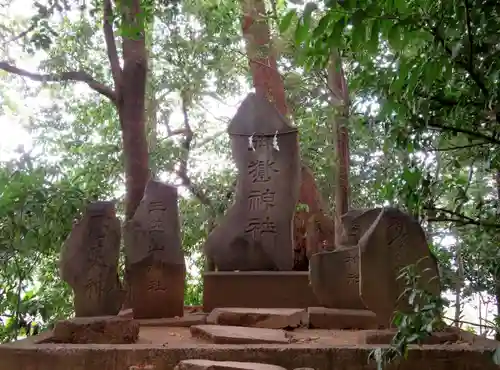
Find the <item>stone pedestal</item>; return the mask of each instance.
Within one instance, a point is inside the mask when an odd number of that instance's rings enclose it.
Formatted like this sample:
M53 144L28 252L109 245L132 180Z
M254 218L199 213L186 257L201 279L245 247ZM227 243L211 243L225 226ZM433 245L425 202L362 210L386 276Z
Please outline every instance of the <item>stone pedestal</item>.
M305 308L320 305L310 287L308 273L299 271L250 271L248 272L208 272L204 274L204 284L203 307L205 312L210 312L215 308L234 307L257 308Z

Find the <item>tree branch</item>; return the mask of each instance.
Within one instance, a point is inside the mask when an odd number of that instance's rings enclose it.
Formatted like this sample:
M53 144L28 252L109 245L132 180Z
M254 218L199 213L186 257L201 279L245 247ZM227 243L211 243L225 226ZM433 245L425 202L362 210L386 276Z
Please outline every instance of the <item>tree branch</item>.
M34 23L25 30L16 35L6 42L7 44L10 43L14 42L24 37L29 33L35 29L37 25L38 24Z
M431 152L437 152L448 151L464 149L474 147L487 145L491 145L491 143L487 142L483 142L479 143L474 143L466 145L458 146L443 148L432 148L427 151Z
M496 145L500 145L500 140L493 136L487 135L479 132L461 128L451 126L439 123L433 122L429 122L427 123L423 123L420 125L426 126L437 129L444 130L456 133L461 133L473 137L484 140L488 142Z
M91 75L84 71L73 71L63 72L59 74L42 74L34 73L21 69L1 60L0 65L0 70L28 78L32 80L44 83L51 82L57 82L74 81L86 83L89 87L108 98L113 102L116 103L116 92L109 87L95 80Z
M469 67L469 70L473 70L473 68L474 46L472 32L470 13L470 7L468 1L469 0L464 0L466 21L467 31L469 43L469 59L468 63Z
M466 62L457 58L456 61L461 67L465 69L487 99L489 97L489 93L487 88L485 84L482 79L472 66L472 67ZM435 26L430 26L430 32L437 41L438 41L448 54L451 58L453 55L452 51L446 44L446 42L439 32L438 28Z
M428 221L431 222L452 222L457 223L461 225L473 225L491 228L500 228L500 224L485 222L481 220L477 220L457 212L441 208L429 207L424 207L425 210L434 212L438 212L438 217L434 218L429 218ZM446 214L451 217L439 216L439 212L440 213Z
M212 203L208 196L192 182L187 173L189 156L190 155L191 145L193 138L194 134L191 128L188 115L188 100L183 91L182 94L182 107L184 122L184 139L182 146L184 152L180 160L179 168L177 174L182 181L182 185L186 187L201 203L211 208L212 208Z
M117 49L116 42L114 35L112 23L113 19L113 11L112 7L111 0L104 0L103 5L103 30L105 38L106 47L108 58L110 62L111 67L111 71L115 85L115 89L119 92L120 78L121 78L122 70L120 66Z

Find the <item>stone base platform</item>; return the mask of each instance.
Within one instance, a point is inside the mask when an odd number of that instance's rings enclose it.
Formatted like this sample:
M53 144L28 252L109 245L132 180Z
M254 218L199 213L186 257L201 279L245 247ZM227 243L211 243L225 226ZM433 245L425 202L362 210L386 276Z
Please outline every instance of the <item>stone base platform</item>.
M189 327L141 326L138 343L132 344L60 344L50 343L52 333L46 333L10 344L0 345L0 370L135 370L139 369L158 370L172 370L183 359L204 359L220 361L239 361L264 363L278 365L290 370L303 367L319 370L337 369L342 370L376 370L376 364L367 360L372 349L388 346L380 345L366 344L367 331L297 329L290 332L296 342L284 344L214 344L200 338L192 336ZM435 370L498 370L492 359L493 352L497 345L496 342L473 336L472 340L464 338L455 344L411 346L408 359L401 363L385 367L384 370L420 370L424 368Z
M320 306L309 284L309 276L307 271L269 271L227 272L206 272L203 277L204 281L203 308L205 312L211 312L214 308L229 307L264 308L303 308Z

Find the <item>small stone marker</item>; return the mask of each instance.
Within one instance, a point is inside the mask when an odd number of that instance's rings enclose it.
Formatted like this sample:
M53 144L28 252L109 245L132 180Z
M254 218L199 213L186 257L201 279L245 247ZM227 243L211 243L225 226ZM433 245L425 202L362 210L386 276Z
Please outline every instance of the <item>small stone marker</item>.
M110 202L96 202L89 204L81 220L75 223L71 232L62 246L60 260L60 275L72 288L74 292L74 302L75 316L80 317L115 315L119 312L124 296L118 275L118 264L121 235L121 225L116 215L114 203Z
M128 344L137 342L139 331L139 324L132 319L123 317L113 316L106 316L104 317L77 317L72 319L59 321L54 326L51 342L59 343L82 344Z
M376 314L368 310L352 309L335 309L320 307L308 307L309 320L309 324L311 328L321 329L358 330L377 329L378 326Z
M175 370L286 370L285 368L275 365L259 363L247 362L223 361L215 361L200 359L190 359L181 361L175 368Z
M249 327L274 329L295 328L307 323L307 312L303 309L294 309L248 308L216 308L211 312L207 318L207 323L210 324Z
M124 231L127 262L127 276L129 284L131 305L136 319L165 318L179 316L183 316L184 304L185 262L180 237L180 228L178 215L177 188L160 182L151 180L147 184L144 196L134 216L125 226Z
M288 122L263 95L250 93L240 106L228 129L232 145L232 153L238 172L235 201L219 225L210 234L204 246L204 250L207 260L208 271L267 271L272 270L291 271L293 266L292 220L299 194L300 182L300 162L297 129Z
M288 338L286 332L282 330L258 328L250 328L234 326L202 325L190 326L191 335L194 337L207 340L215 344L286 344L291 342L290 338Z

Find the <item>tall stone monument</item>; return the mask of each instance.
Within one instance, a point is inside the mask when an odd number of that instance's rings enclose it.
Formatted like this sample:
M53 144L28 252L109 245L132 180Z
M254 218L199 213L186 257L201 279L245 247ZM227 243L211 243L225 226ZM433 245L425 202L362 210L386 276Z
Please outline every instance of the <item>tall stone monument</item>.
M238 172L237 184L234 203L218 226L210 234L204 246L209 271L291 271L293 266L293 253L292 222L300 187L300 162L297 131L262 95L250 93L239 108L228 129L231 141L232 153Z
M121 225L116 215L114 203L110 202L94 202L88 206L82 218L74 224L72 231L62 246L60 261L60 275L72 288L74 292L74 307L76 316L99 316L116 315L119 311L124 296L118 275L118 264L121 234Z
M151 180L147 184L144 196L133 218L126 223L124 230L124 238L127 261L126 271L130 292L130 299L135 318L165 318L179 316L183 316L184 300L185 268L185 262L181 243L178 210L178 199L177 188L160 182Z

